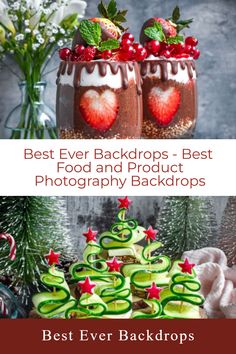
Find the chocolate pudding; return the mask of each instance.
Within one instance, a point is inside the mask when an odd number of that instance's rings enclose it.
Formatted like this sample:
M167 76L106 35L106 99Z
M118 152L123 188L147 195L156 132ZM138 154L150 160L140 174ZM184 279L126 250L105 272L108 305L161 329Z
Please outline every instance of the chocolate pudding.
M98 61L81 62L62 61L59 69L57 83L57 123L59 130L59 136L63 139L91 139L116 138L120 139L133 138L139 138L141 134L143 110L142 109L142 94L140 70L138 64L134 62L125 62L96 60Z
M143 105L144 111L142 137L152 139L191 138L196 124L197 114L197 96L196 73L195 64L193 60L187 59L148 59L141 63L141 74L143 81Z

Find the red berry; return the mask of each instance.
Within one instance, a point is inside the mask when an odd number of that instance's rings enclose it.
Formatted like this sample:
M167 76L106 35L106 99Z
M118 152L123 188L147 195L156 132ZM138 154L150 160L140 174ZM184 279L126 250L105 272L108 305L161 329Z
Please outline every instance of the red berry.
M160 41L154 40L150 40L152 41L147 42L146 46L148 50L149 51L153 54L155 55L156 54L159 52L161 46L159 42Z
M195 53L193 55L193 59L197 60L200 56L200 50L196 49L195 48Z
M171 49L171 45L168 44L164 42L161 42L160 45L160 51L170 50Z
M138 61L142 61L146 58L148 54L146 49L145 48L141 48L143 49L139 51L137 53L136 51L135 59Z
M59 56L61 60L69 60L69 59L71 55L71 50L68 48L63 48L59 50Z
M169 50L165 50L160 54L166 58L170 58L171 56L171 54Z
M176 46L175 51L178 53L176 54L181 54L185 52L185 45L181 43L178 43Z
M70 57L70 60L73 62L78 62L80 59L81 58L77 55L78 54L72 53Z
M143 46L139 43L135 43L134 42L133 47L136 52L140 52L143 48Z
M129 47L132 46L132 42L128 39L124 39L123 41L122 39L121 45L124 50L129 50Z
M84 58L85 61L89 61L93 60L96 54L96 48L92 46L87 46L89 47L86 47L83 54Z
M79 55L83 54L83 53L85 49L86 48L82 45L76 45L74 50L75 54Z
M126 39L131 40L129 41L134 42L134 38L135 39L133 35L130 33L125 33L122 37L122 41Z
M112 51L111 50L107 50L103 52L102 51L101 57L105 60L107 60L111 58L112 56Z
M192 46L185 44L185 47L184 52L188 54L190 54L191 50L192 50Z
M134 56L134 51L132 46L130 46L129 50L124 50L123 47L120 51L120 55L123 59L123 60L127 61L128 60L132 60Z
M193 46L197 46L198 42L197 38L193 37L187 37L185 40L185 44Z

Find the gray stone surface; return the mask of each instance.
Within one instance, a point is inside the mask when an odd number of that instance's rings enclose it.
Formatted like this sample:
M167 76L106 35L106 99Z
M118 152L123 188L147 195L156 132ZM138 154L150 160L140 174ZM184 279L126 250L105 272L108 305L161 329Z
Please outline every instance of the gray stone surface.
M70 231L70 237L72 241L75 252L78 256L81 256L85 245L85 239L82 234L88 227L92 227L100 233L106 230L108 230L114 221L117 213L117 197L67 197L67 210L69 219ZM150 224L154 227L158 227L157 220L162 201L162 197L132 197L133 203L130 209L129 216L134 217L139 221L139 225L142 225L147 228ZM222 217L227 201L228 197L214 197L212 200L216 215L218 226L220 225Z
M184 19L194 17L195 21L191 27L186 33L196 35L199 39L202 55L197 64L199 73L199 117L195 137L198 138L236 138L236 73L236 62L235 58L236 50L236 0L197 0L193 1L185 0L168 0L164 1L144 0L139 1L129 0L117 0L120 6L129 9L128 19L131 30L138 37L139 31L142 23L148 18L154 15L164 17L169 16L173 7L178 3L182 10ZM0 122L3 121L9 112L19 100L19 92L17 88L17 80L6 68L0 68ZM50 106L54 107L55 103L55 73L50 75L46 78L48 82L48 88L46 99ZM98 0L89 0L88 4L87 17L96 15L96 8ZM52 67L58 65L58 60L54 59ZM2 129L0 126L0 138L2 135Z

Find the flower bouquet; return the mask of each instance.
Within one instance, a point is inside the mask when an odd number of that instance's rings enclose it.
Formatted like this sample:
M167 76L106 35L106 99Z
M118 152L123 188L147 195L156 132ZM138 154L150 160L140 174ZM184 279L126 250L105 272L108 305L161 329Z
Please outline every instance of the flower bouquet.
M22 101L21 105L11 112L6 121L5 128L10 130L10 138L17 139L37 138L57 138L55 115L43 102L43 95L46 84L43 80L50 60L58 48L62 46L72 38L78 26L78 19L84 15L86 6L86 2L78 0L24 0L18 1L8 0L0 0L0 61L6 65L10 71L17 75L20 81L19 85L22 92ZM6 55L11 57L18 66L20 70L19 76L6 61Z

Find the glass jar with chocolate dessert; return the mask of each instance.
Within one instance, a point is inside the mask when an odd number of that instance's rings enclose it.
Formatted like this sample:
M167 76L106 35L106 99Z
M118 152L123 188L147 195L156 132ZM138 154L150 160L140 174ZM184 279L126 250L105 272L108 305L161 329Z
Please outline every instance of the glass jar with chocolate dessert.
M64 48L59 51L61 62L58 74L57 87L57 123L60 138L89 139L116 138L120 139L133 138L140 138L142 129L143 110L142 105L142 89L139 62L145 59L147 55L146 49L138 43L134 43L134 36L130 33L126 33L121 23L126 21L123 10L122 19L117 8L112 9L116 11L110 19L108 9L111 5L103 3L98 6L99 13L103 16L81 21L73 41L72 49ZM114 8L114 0L111 4ZM107 14L105 19L103 14Z
M140 40L144 45L147 51L147 58L140 64L143 83L143 107L144 111L143 122L142 137L152 139L191 138L193 134L196 123L198 106L197 101L197 89L195 60L200 57L200 52L196 47L199 41L194 37L189 37L185 38L179 33L183 28L188 27L192 20L180 20L180 12L177 6L168 20L161 18L152 18L145 22L141 31Z

